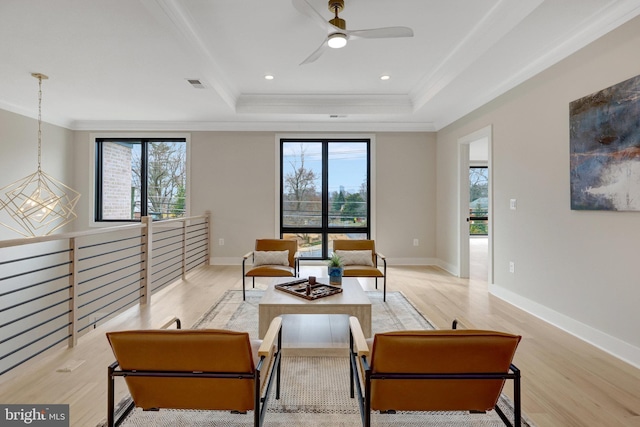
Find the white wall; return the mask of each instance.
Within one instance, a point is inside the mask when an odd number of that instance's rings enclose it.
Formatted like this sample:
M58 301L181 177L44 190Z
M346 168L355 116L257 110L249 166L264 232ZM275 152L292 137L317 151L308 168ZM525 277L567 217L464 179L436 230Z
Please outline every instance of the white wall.
M199 214L209 210L212 216L211 251L214 264L240 265L241 256L252 249L256 238L276 237L276 225L277 181L279 172L276 136L275 132L192 132L190 148L191 168L190 203L191 214ZM434 264L436 260L436 205L435 133L377 133L374 146L376 202L375 210L377 249L383 253L395 264ZM91 170L91 132L75 132L76 184L79 191L90 195L93 182ZM77 229L89 227L93 207L88 197L78 208ZM419 246L413 246L413 238L419 239ZM224 246L219 245L219 239L224 239Z
M279 189L276 185L278 177L276 134L269 132L193 132L191 141L192 189L191 194L192 212L196 213L211 210L213 223L212 242L213 263L238 264L242 255L252 249L256 238L276 236L276 205ZM435 257L435 135L427 133L378 133L376 137L374 158L377 195L375 210L377 248L396 263L410 264L415 263L430 264ZM421 243L419 247L413 247L413 238L418 238ZM219 238L224 238L224 246L218 246Z
M637 267L640 256L640 212L614 212L574 211L570 210L569 169L569 102L640 74L640 19L636 18L625 25L438 133L438 232L437 257L446 263L457 265L456 239L457 235L456 174L458 138L489 125L493 126L493 155L494 283L490 288L492 292L570 331L640 367L640 309L640 278ZM509 198L517 198L517 211L509 210ZM509 261L515 261L515 273L509 273Z
M381 133L376 135L376 248L389 258L388 262L392 264L436 264L436 154L435 133ZM416 237L419 241L419 247L413 246L413 241Z
M275 185L276 174L274 133L266 132L196 132L192 134L191 177L191 204L194 214L209 210L212 216L212 230L211 251L214 264L239 264L242 255L254 248L255 239L274 237L275 223L275 194L278 190ZM220 237L224 239L224 246L218 246Z

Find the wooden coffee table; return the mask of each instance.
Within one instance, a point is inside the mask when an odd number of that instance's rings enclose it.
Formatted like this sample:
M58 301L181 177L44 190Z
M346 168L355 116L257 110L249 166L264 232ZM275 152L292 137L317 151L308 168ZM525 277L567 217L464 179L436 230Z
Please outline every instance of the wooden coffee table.
M369 299L356 278L342 278L342 284L343 292L314 300L309 300L275 289L273 285L294 280L285 278L276 280L268 287L259 303L259 339L264 337L272 319L280 315L295 314L340 314L357 317L362 327L366 337L371 337L371 303ZM316 278L319 283L329 284L329 278Z

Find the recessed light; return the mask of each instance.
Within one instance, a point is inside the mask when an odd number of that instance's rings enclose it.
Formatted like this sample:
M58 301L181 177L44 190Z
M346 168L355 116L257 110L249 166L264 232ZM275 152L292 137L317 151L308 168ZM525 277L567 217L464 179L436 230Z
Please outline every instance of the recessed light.
M379 77L381 78L380 79L384 81L387 80L391 79L390 78L390 76L388 75L383 75Z
M275 76L268 74L263 77L267 80L272 80L275 78L273 77Z

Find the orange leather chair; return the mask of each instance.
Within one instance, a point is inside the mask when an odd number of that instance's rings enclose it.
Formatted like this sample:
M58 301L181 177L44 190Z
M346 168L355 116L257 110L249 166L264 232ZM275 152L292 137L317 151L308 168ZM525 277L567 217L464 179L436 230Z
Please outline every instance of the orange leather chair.
M242 277L243 299L245 301L245 277L251 277L255 289L255 277L297 277L299 272L299 257L297 251L297 240L293 239L257 239L255 245L255 250L247 253L243 256L242 267ZM252 257L253 264L247 271L246 261ZM283 253L288 250L288 254Z
M241 412L254 410L254 426L261 426L266 412L267 400L274 376L276 376L276 398L279 399L280 373L281 317L277 317L272 322L264 340L250 340L248 333L223 330L201 329L196 330L164 329L109 332L107 336L116 359L108 369L108 427L116 425L114 401L114 377L124 377L133 401L119 418L123 419L135 406L144 410L175 409L211 410L227 410Z
M351 343L351 382L350 392L353 397L355 384L364 427L370 427L370 415L372 410L390 413L397 411L459 411L486 412L494 409L507 426L521 426L520 371L511 363L521 337L501 332L482 330L437 330L403 331L376 334L372 340L366 341L356 317L350 317ZM514 425L497 405L506 379L513 380L514 394Z
M364 263L355 263L348 261L343 268L343 277L374 277L376 290L378 287L378 278L383 277L383 301L386 301L386 256L376 252L374 240L333 240L333 251L342 257L343 261L347 258L344 256L349 254L345 251L371 251L371 260ZM382 261L383 265L383 272L378 267L378 259Z

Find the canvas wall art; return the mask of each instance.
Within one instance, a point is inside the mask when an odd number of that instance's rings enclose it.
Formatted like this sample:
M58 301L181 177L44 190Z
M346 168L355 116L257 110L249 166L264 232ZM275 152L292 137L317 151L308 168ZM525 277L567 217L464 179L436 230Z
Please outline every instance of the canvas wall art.
M640 211L640 75L574 101L570 103L570 167L571 209L578 210Z

